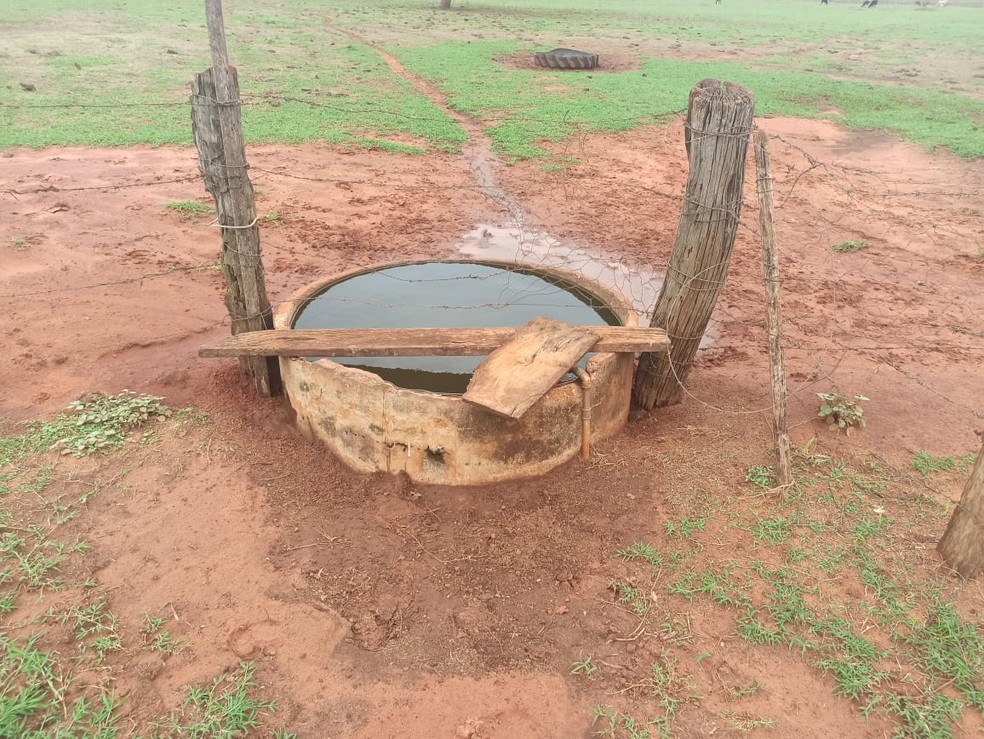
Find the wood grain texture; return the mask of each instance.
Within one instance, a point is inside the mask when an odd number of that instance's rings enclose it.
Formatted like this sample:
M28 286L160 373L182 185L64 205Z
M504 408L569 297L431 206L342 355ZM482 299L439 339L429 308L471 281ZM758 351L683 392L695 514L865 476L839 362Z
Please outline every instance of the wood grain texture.
M221 0L206 0L206 16L213 67L195 76L192 98L192 129L206 188L215 200L222 243L221 265L226 284L225 303L231 319L232 334L272 328L272 313L266 290L252 184L248 176L241 117L241 104L237 71L228 62ZM243 356L240 361L245 372L252 377L259 392L265 395L277 395L280 391L279 365L276 361L260 356Z
M782 340L781 291L777 241L774 223L773 181L766 133L760 129L755 132L754 142L763 254L763 265L767 305L767 322L773 409L773 426L777 455L777 482L784 488L793 482L791 441L788 431L786 399L787 387Z
M515 332L510 340L491 353L475 370L462 400L508 418L519 418L563 377L597 342L600 337L588 328L575 326L547 318L537 317Z
M297 329L254 331L230 337L217 345L204 347L198 351L200 357L281 356L314 357L455 356L480 356L490 353L510 340L517 330L516 326L496 328L343 329ZM670 342L662 329L606 326L589 326L588 330L600 337L591 350L599 352L666 352Z
M665 328L672 342L671 352L659 355L644 354L640 359L633 390L635 402L646 410L680 402L684 393L683 383L687 377L728 272L730 257L739 223L747 147L754 114L754 94L740 85L708 79L697 84L691 92L685 132L685 142L690 167L679 224L665 280L650 325Z
M946 563L965 578L972 579L984 571L984 445L979 452L970 478L967 483L938 547L938 551Z

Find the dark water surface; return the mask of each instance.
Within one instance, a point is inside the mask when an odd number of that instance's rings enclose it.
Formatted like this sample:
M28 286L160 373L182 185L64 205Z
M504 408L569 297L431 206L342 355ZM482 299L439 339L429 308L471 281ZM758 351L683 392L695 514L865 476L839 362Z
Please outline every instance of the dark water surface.
M431 262L393 267L355 276L332 285L314 297L301 309L293 327L300 329L335 328L427 328L521 326L538 315L578 325L621 325L618 316L596 296L568 281L528 268L476 263ZM334 362L371 371L398 386L449 394L463 393L474 369L485 357L361 357L357 358L333 358Z

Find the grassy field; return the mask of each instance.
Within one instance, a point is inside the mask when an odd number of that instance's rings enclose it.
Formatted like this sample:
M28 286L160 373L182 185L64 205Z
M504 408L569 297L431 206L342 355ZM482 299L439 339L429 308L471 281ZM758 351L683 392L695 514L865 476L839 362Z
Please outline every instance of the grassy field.
M423 1L336 3L329 10L311 1L276 8L250 0L226 11L231 53L244 87L246 135L250 141L293 143L316 140L419 153L457 148L466 137L451 118L389 69L371 48L353 39L350 33L398 57L407 67L440 88L453 108L486 121L498 152L512 158L541 155L540 141L560 141L575 131L616 131L649 123L684 107L690 87L701 78L716 77L746 84L757 95L757 113L831 118L849 127L889 130L927 147L946 147L964 157L984 156L984 78L976 73L984 62L984 10L967 6L924 11L901 3L862 13L853 3L751 2L714 4L625 2L616 8L591 2L567 3L539 0L516 6L473 0L444 13ZM49 0L31 3L14 0L0 14L0 146L191 144L186 95L191 77L210 64L200 3L184 0L169 4L138 0L123 7L107 1L71 6ZM614 74L560 74L508 68L497 62L510 54L569 43L571 38L633 57L638 67Z

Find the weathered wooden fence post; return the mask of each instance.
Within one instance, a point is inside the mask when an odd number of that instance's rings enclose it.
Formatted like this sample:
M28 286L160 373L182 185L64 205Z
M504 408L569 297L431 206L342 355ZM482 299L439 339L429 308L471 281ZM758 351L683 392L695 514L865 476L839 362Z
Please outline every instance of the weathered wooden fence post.
M226 281L225 303L230 315L232 334L273 328L272 312L266 292L253 190L248 174L240 113L241 105L236 69L228 64L223 22L221 0L206 0L206 13L213 64L212 68L196 76L193 84L192 105L192 126L206 188L215 200L222 243L221 267ZM278 395L281 389L278 359L274 357L241 357L242 368L253 378L259 392L265 395Z
M939 552L946 563L964 577L970 579L984 571L984 446L982 446L972 472L938 547Z
M754 112L754 94L740 85L708 79L700 82L691 90L685 133L685 141L690 167L678 229L664 284L650 325L666 329L672 343L668 354L645 354L641 356L634 383L634 399L645 410L681 402L683 386L725 280L738 226L742 199L745 163Z
M793 482L791 444L787 421L787 388L782 339L781 292L777 242L774 224L774 208L773 187L767 135L760 129L755 132L754 142L762 244L763 248L763 266L767 304L767 323L772 393L774 432L777 456L777 482L784 488Z

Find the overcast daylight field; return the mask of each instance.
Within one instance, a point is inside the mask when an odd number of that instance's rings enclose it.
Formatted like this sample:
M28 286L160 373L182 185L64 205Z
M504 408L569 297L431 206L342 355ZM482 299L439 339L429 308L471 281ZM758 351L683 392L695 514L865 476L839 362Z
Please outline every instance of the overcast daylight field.
M673 245L688 168L682 128L689 90L705 77L741 83L756 95L756 125L768 132L775 183L796 484L782 496L774 487L761 252L752 162L729 276L681 404L647 413L579 460L535 479L462 489L422 485L394 475L357 475L297 432L280 400L257 397L233 360L198 359L198 349L229 335L214 204L204 190L190 128L190 80L211 65L203 3L186 0L0 0L0 474L0 737L19 737L725 737L972 737L984 731L984 580L959 580L934 550L973 467L984 418L984 2L816 2L804 0L454 0L447 11L430 0L224 0L226 34L242 88L242 115L270 297L274 305L316 278L396 260L476 257L555 261L584 276L600 270L640 308L651 307ZM599 69L568 73L534 67L532 53L557 46L600 53ZM858 423L842 430L823 422L820 393Z

